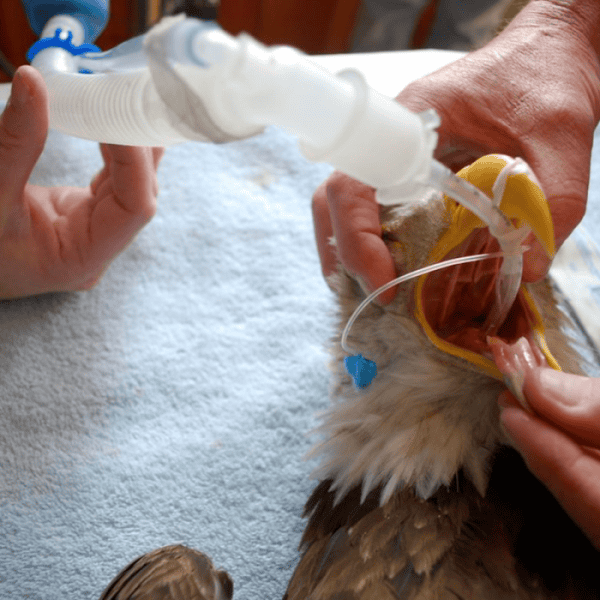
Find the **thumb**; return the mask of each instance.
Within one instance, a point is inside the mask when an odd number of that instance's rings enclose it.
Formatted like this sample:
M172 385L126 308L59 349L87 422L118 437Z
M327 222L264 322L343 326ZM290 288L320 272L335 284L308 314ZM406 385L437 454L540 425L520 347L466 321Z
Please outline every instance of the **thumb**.
M600 447L600 379L570 374L547 368L534 368L526 376L524 387L524 392L532 409L539 415L570 436L580 444L596 447Z
M17 207L22 198L24 188L35 165L43 149L48 129L48 93L42 75L31 66L22 66L17 71L12 82L11 94L5 109L0 118L0 215L3 219L0 224L4 224L6 219Z

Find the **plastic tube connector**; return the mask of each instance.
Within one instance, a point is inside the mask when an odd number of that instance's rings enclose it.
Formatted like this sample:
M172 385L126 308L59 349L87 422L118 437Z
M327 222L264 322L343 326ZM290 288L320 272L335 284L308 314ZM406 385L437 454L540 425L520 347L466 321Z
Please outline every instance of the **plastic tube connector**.
M397 194L407 183L411 191L415 180L427 181L433 152L437 143L437 135L434 129L439 125L439 119L433 118L432 111L428 111L425 117L410 111L397 102L369 88L362 73L353 70L339 72L337 77L351 84L354 96L352 109L347 118L345 126L329 146L318 148L305 143L300 144L303 151L309 160L327 162L343 172L375 188L385 188L394 187Z
M27 60L31 63L39 52L52 48L61 48L73 56L77 56L81 54L92 52L100 52L100 48L92 44L87 44L75 45L73 42L73 32L69 31L63 32L61 28L57 27L53 37L40 39L31 46L26 55ZM90 71L79 69L79 73Z
M303 53L288 47L268 48L244 33L235 38L221 31L204 33L194 47L197 58L208 65L201 73L198 69L198 83L202 78L205 85L195 85L199 95L218 126L232 134L271 124L278 126L299 137L302 151L309 160L327 162L346 173L374 187L398 185L420 175L426 182L431 158L438 139L434 128L440 121L413 113L392 99L369 88L358 71L345 71L336 75L310 61Z
M288 47L268 48L244 34L235 38L218 29L181 16L164 19L145 36L110 52L74 59L64 47L44 49L36 56L33 63L43 73L50 91L51 126L65 133L104 142L147 145L175 143L188 140L232 141L260 133L268 125L279 126L300 138L302 151L309 159L326 162L376 188L426 179L437 138L434 129L439 121L414 114L393 100L369 89L360 73L348 71L335 75L316 65L300 52ZM93 67L93 62L105 71L83 80L75 74L80 66ZM125 68L129 58L136 64L130 71Z

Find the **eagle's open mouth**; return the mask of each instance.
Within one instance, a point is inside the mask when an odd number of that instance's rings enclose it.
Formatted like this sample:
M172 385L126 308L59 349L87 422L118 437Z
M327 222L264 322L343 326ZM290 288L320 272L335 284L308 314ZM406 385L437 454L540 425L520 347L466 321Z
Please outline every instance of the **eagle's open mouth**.
M463 264L434 272L427 276L422 288L423 310L426 320L439 338L462 348L491 358L491 353L486 339L490 333L510 344L522 337L531 334L532 328L539 325L521 289L506 319L495 332L486 332L484 326L495 297L495 280L503 258L493 258L474 263ZM456 257L495 252L499 250L498 242L483 230L475 230L467 239L445 256L443 260Z
M503 258L493 258L438 270L420 277L415 286L415 313L425 332L435 346L448 353L470 361L492 376L502 378L487 340L489 334L511 345L523 337L538 346L551 364L556 364L547 347L544 337L544 323L532 297L524 286L520 288L516 300L505 319L495 331L486 331L486 319L495 302L495 283ZM521 173L508 176L499 209L517 226L528 225L551 257L554 253L554 239L551 219L546 200L534 176ZM447 232L443 234L430 257L432 263L452 258L499 251L499 244L491 235L483 222L451 199L446 198L446 206L452 222ZM493 184L507 162L507 157L491 156L480 159L458 174L492 197Z

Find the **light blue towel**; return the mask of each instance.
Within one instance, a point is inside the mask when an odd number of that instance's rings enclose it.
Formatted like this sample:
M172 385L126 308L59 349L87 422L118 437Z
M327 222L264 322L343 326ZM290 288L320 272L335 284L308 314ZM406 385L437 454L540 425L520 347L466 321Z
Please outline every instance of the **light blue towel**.
M169 148L159 170L160 203L157 216L113 265L97 288L87 293L60 294L0 303L0 599L95 600L113 576L133 558L159 546L180 542L206 552L235 578L236 597L250 600L281 597L291 572L302 527L301 510L312 485L308 477L312 465L301 461L311 442L306 434L315 424L315 412L326 407L328 382L323 344L330 334L332 297L321 276L313 235L310 205L312 191L332 169L307 163L293 139L272 128L258 138L225 146L189 144ZM33 180L49 185L86 183L101 164L96 144L52 133Z
M245 600L281 598L294 565L303 524L299 514L314 483L308 479L313 464L301 461L312 441L306 434L316 424L315 413L327 407L328 378L324 346L332 331L333 297L322 279L313 237L310 200L314 188L331 172L328 166L311 164L302 158L292 137L272 128L260 137L224 146L189 144L169 148L160 168L159 214L115 262L97 288L87 293L60 294L0 303L0 599L95 600L114 575L132 559L159 546L180 542L203 551L234 577L237 598ZM52 133L33 179L45 185L86 183L102 163L95 144ZM600 220L598 176L593 177L587 230Z

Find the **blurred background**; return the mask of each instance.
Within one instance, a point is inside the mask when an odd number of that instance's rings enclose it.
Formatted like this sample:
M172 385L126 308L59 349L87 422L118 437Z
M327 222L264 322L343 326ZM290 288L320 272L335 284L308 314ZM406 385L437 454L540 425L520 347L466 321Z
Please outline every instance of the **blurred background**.
M163 16L184 12L189 16L218 21L225 30L233 34L245 31L264 43L292 45L310 54L324 54L430 48L460 50L472 50L486 43L526 4L526 0L332 0L112 0L109 25L95 43L105 50L147 30ZM16 67L26 62L25 54L36 39L28 24L20 0L3 0L0 4L0 81L10 81Z

